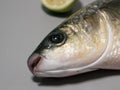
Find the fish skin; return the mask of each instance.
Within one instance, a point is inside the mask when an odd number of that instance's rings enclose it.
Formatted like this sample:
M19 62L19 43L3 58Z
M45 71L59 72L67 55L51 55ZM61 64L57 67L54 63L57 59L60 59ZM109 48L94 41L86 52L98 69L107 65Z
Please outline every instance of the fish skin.
M120 70L120 0L98 0L81 9L72 15L68 18L61 24L52 31L47 36L40 44L28 59L28 66L33 74L36 76L41 77L63 77L84 73L89 71L93 71L101 68L102 69L111 69ZM51 43L52 38L53 38L57 35L59 35L59 37L62 41L59 43Z

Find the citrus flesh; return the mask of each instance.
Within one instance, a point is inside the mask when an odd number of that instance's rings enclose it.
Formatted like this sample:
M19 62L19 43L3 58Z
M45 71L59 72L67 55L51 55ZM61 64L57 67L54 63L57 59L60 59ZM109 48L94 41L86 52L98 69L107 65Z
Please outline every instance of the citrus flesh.
M76 0L41 0L41 1L44 6L45 7L50 10L56 12L66 12L70 10L74 5Z

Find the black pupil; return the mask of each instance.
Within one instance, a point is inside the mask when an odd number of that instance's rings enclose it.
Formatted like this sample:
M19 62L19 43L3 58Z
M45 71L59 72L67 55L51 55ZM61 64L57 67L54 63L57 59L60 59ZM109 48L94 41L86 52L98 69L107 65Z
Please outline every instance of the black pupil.
M64 39L64 35L62 33L58 33L58 34L51 35L50 37L50 41L55 44L61 43Z

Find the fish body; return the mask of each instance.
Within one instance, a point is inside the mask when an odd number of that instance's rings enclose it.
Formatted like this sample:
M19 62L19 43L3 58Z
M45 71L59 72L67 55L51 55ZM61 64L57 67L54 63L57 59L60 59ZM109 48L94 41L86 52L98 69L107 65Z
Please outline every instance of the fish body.
M63 77L84 73L89 71L93 71L99 69L109 69L120 70L120 0L98 0L81 9L72 15L68 18L61 24L48 34L47 36L40 44L28 59L28 65L30 70L35 76L40 77Z

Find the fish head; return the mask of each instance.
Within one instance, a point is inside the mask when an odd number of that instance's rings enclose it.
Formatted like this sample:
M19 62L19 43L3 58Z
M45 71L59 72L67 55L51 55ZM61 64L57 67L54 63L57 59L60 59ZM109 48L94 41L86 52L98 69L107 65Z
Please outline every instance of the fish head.
M77 35L70 27L66 26L65 26L61 28L57 28L48 34L46 38L44 39L36 49L29 58L28 61L28 65L30 70L35 76L42 77L62 77L74 75L74 74L79 73L79 69L77 68L87 65L93 61L89 59L88 59L90 55L90 50L91 48L93 52L94 51L93 47L88 47L86 46L91 44L87 41L87 43L86 44L86 40L82 39L82 36Z
M103 10L98 10L103 8L93 9L88 7L77 12L71 16L64 22L47 35L36 49L29 58L28 61L28 66L30 70L35 76L40 77L62 77L74 75L90 71L97 68L97 69L99 68L93 64L96 62L102 60L105 54L106 56L106 52L108 49L110 40L111 32L110 34L111 27L109 24L109 19L107 13ZM95 5L89 5L91 6L89 7L93 6ZM96 3L94 3L95 4L96 7Z
M106 49L108 41L108 27L104 18L103 15L98 15L94 14L93 16L90 16L85 19L79 18L76 20L75 18L71 17L56 28L46 36L46 37L40 44L28 59L28 65L30 69L30 70L35 76L42 77L62 77L74 75L85 72L87 71L86 67L89 66L98 60L102 56ZM95 68L92 67L88 68L90 69L90 70ZM75 24L74 22L70 20L75 20Z

